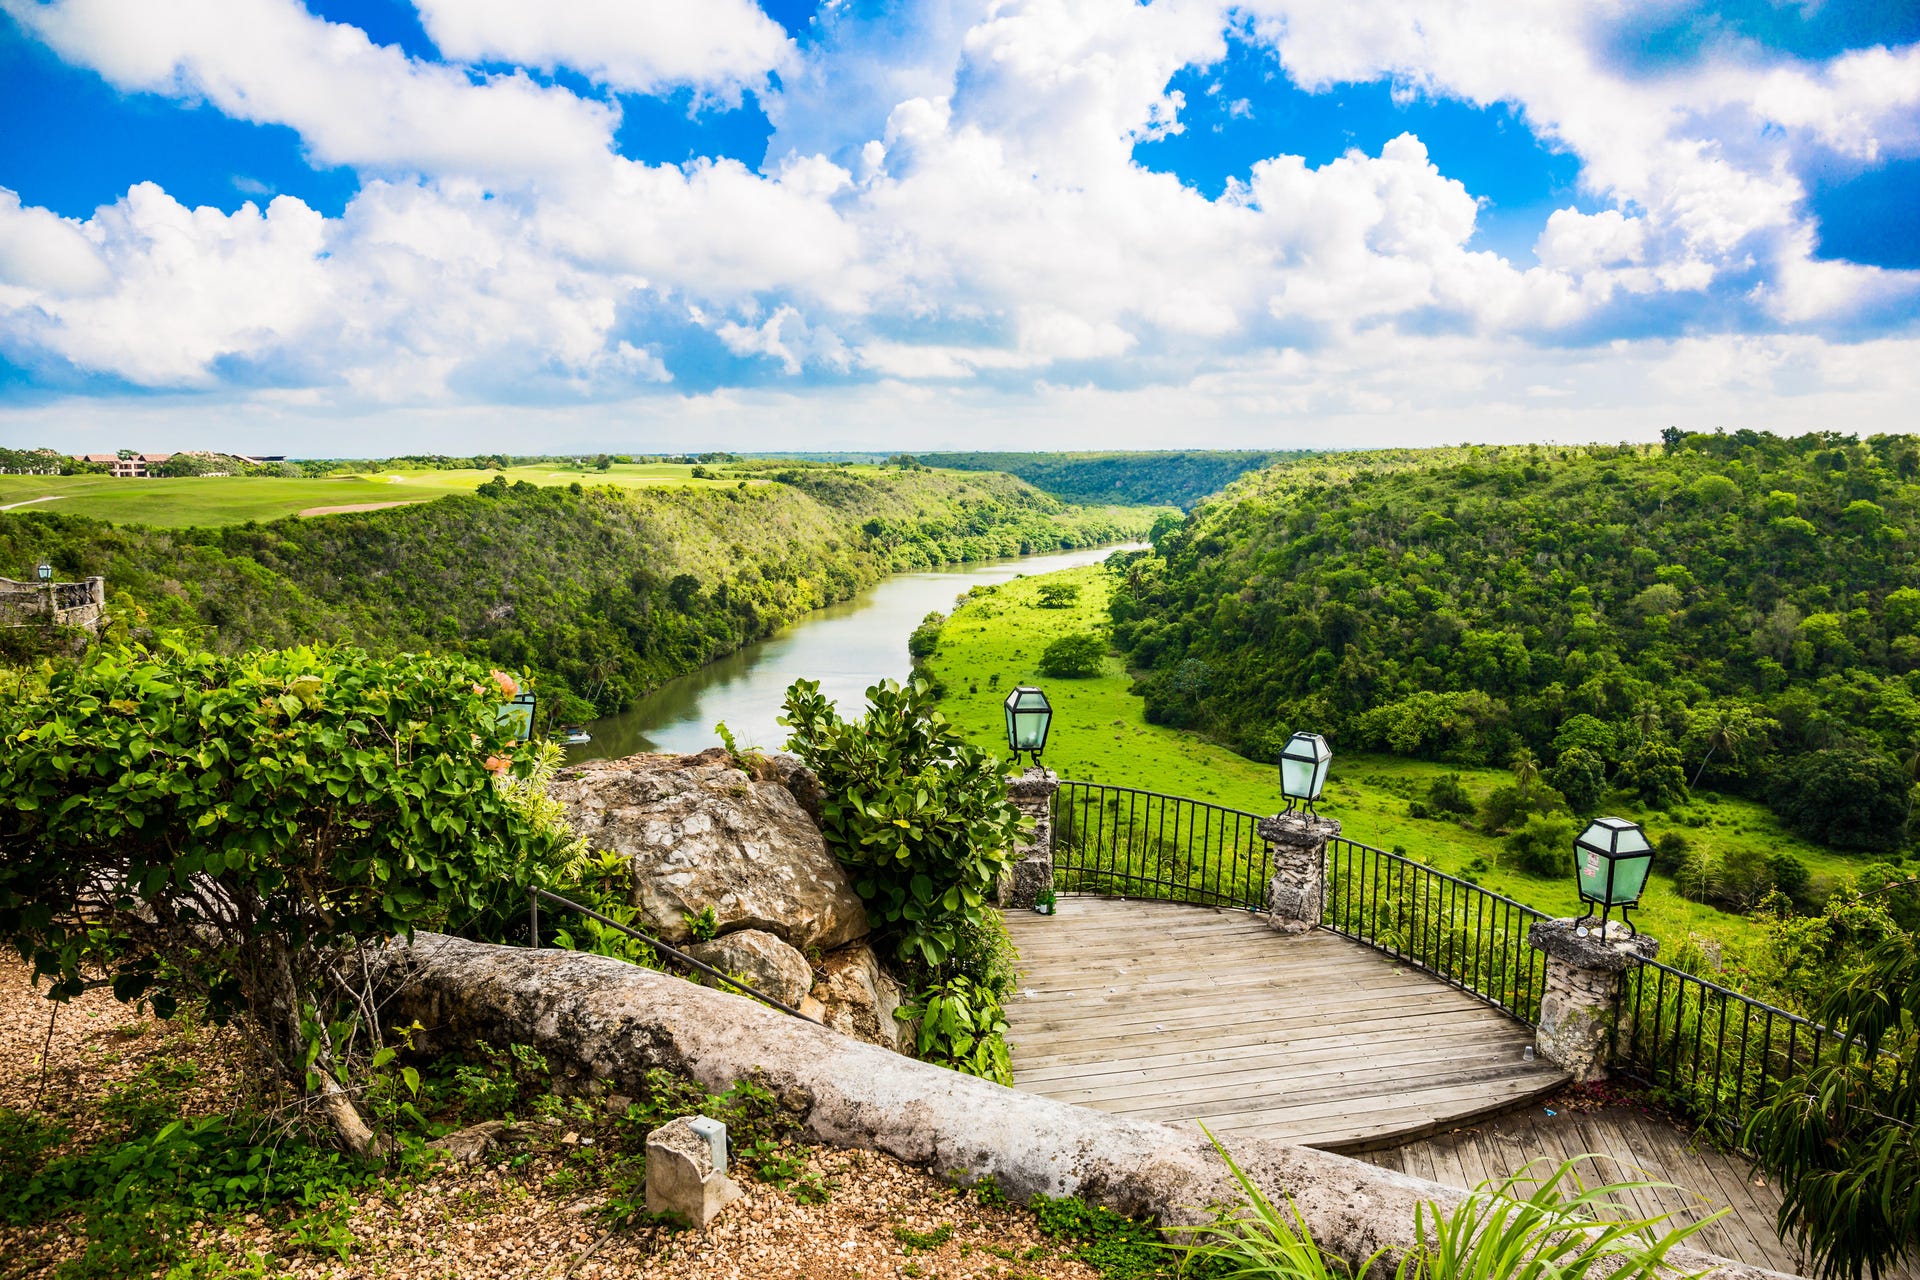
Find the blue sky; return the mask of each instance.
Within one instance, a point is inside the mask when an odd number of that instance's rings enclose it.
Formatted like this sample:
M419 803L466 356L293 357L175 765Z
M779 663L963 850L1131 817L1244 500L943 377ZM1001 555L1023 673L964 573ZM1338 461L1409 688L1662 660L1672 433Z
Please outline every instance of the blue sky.
M1382 444L1431 440L1645 438L1667 425L1905 430L1919 366L1920 10L1897 4L1644 4L1599 23L1591 6L1277 0L1010 0L997 4L580 1L554 10L490 0L0 0L0 441L78 448L229 446L298 453L731 445L754 448Z

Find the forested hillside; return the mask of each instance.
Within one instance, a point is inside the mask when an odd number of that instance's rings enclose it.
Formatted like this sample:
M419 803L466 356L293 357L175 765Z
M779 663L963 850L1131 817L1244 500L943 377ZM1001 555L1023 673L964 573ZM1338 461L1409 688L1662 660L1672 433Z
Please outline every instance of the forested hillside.
M865 475L799 472L787 483L704 489L546 488L496 481L473 496L453 496L404 508L211 529L155 530L40 512L0 514L0 564L25 565L50 558L61 580L104 574L115 612L149 627L203 628L206 642L219 650L348 638L370 648L459 651L538 676L545 691L564 694L564 715L575 718L619 708L652 687L901 569L1139 537L1158 511L1070 507L1008 476L912 473Z
M952 452L919 455L919 461L932 466L1013 474L1052 494L1072 501L1180 506L1187 509L1246 473L1281 461L1311 456L1305 452L1203 451L1158 451L1154 452L987 453Z
M1111 606L1116 641L1139 669L1150 719L1201 728L1252 757L1271 758L1291 730L1319 729L1340 745L1474 764L1537 760L1547 779L1588 806L1610 787L1655 804L1676 802L1694 785L1764 797L1801 832L1835 845L1887 849L1902 842L1920 750L1920 439L1774 436L1668 434L1663 447L1481 448L1332 456L1283 465L1246 478L1198 510L1131 566Z

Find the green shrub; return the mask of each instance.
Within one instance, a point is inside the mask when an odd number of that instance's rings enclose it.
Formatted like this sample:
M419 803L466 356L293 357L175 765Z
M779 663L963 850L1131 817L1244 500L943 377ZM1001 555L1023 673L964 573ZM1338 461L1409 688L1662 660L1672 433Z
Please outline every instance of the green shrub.
M1087 678L1098 675L1103 668L1107 651L1107 643L1098 633L1082 632L1059 637L1048 644L1040 655L1038 666L1043 675L1058 678Z
M917 664L933 656L937 651L946 617L935 610L928 613L909 636L908 647L910 658Z
M1659 741L1649 741L1623 763L1615 778L1615 785L1649 808L1666 809L1687 802L1689 791L1681 753L1677 747Z
M1840 848L1887 850L1897 847L1904 833L1911 781L1893 760L1876 753L1836 749L1812 752L1789 761L1782 783L1769 794L1772 807L1795 834Z
M1070 608L1078 601L1080 593L1080 585L1064 582L1047 582L1040 585L1038 605L1047 608Z
M1590 815L1598 809L1605 792L1606 776L1604 761L1590 750L1580 747L1569 747L1561 753L1558 761L1546 774L1547 781L1566 798L1567 803L1576 814Z
M1572 817L1559 813L1528 815L1522 825L1506 837L1504 847L1516 866L1527 874L1546 877L1564 876L1571 870L1573 841L1576 835L1576 825Z
M1471 817L1476 811L1476 805L1458 774L1448 773L1434 779L1428 786L1425 801L1426 807L1435 814Z
M941 969L958 950L963 933L986 915L999 876L1009 867L1022 816L1008 798L997 760L973 744L933 706L923 682L904 687L886 680L866 690L870 706L861 720L845 722L813 681L799 680L788 689L782 723L791 728L789 747L817 774L825 795L821 819L823 833L867 906L871 926L903 962Z
M1558 791L1541 782L1524 789L1517 785L1502 785L1493 789L1479 807L1480 821L1484 830L1491 834L1513 830L1523 825L1530 816L1563 813L1567 808L1565 800Z
M62 1000L106 979L121 1000L146 999L164 1017L183 999L203 1003L216 1021L238 1014L266 1064L329 1116L347 1145L363 1151L376 1141L355 1099L356 1075L390 1060L368 992L349 981L357 948L484 908L498 885L526 886L566 843L564 832L545 826L533 796L502 781L530 753L506 740L497 714L513 682L465 661L408 655L379 659L353 648L312 647L221 658L168 639L158 649L101 647L0 707L0 830L0 932Z

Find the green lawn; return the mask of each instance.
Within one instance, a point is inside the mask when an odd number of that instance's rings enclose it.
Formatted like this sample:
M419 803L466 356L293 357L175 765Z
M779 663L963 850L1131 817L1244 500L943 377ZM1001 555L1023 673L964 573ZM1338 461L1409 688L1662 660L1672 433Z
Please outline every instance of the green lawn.
M1108 587L1103 569L1092 567L1012 581L958 609L947 624L931 667L946 688L942 709L974 740L1005 755L1002 700L1016 683L1044 687L1056 710L1045 762L1063 777L1138 787L1263 814L1281 807L1275 766L1247 760L1189 732L1147 724L1118 658L1109 657L1102 675L1081 681L1040 677L1037 658L1051 638L1103 625ZM1321 812L1342 821L1346 837L1387 850L1401 850L1448 872L1470 871L1482 885L1554 915L1574 914L1578 905L1571 878L1535 878L1503 866L1501 840L1456 822L1409 818L1407 803L1440 774L1457 771L1476 800L1511 777L1505 771L1454 767L1384 755L1336 754ZM1721 852L1744 847L1792 853L1829 882L1851 875L1863 862L1802 841L1784 831L1765 807L1740 799L1698 799L1681 812L1662 813L1615 805L1613 813L1644 822L1652 836L1678 828L1696 845ZM1656 876L1635 922L1671 946L1693 932L1715 938L1737 950L1756 929L1748 919L1682 899L1665 876ZM1040 582L1080 584L1079 601L1071 608L1040 608L1037 589Z
M487 470L397 470L370 475L321 478L219 477L164 479L120 479L98 476L61 477L0 475L0 507L23 511L57 511L117 522L163 527L213 526L276 519L323 507L426 501L451 493L470 492L497 473ZM551 466L509 468L505 473L510 482L524 480L537 485L616 485L625 487L734 486L737 478L694 479L691 466L675 464L616 465L609 471L559 469Z

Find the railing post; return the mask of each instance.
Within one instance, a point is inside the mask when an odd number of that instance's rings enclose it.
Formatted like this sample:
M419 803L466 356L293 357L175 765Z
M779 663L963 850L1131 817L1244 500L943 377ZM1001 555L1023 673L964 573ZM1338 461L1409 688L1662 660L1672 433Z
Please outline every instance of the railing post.
M1268 845L1271 858L1271 874L1266 896L1270 925L1277 930L1290 933L1308 932L1321 924L1327 900L1326 845L1341 833L1340 821L1299 813L1286 813L1263 818L1257 823L1257 833Z
M1534 922L1529 931L1529 944L1545 954L1544 987L1536 1032L1536 1049L1540 1056L1568 1071L1579 1084L1605 1079L1612 1064L1612 1049L1621 1020L1625 970L1656 957L1659 941L1646 935L1631 935L1619 921L1602 928L1574 918Z
M1052 841L1051 803L1059 784L1058 776L1042 766L1035 765L1007 783L1009 799L1035 823L1031 840L1016 847L1017 860L998 885L997 900L1002 907L1031 908L1054 883Z

